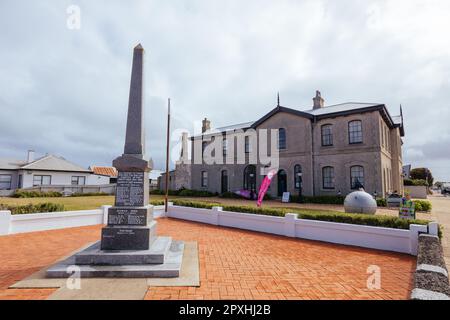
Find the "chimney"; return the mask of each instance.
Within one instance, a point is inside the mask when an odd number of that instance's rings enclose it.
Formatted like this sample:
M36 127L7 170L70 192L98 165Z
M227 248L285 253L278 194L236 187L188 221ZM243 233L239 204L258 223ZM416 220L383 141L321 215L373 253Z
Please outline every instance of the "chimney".
M34 161L34 157L35 151L33 150L28 150L27 159L27 163L30 163Z
M203 121L202 119L202 133L206 132L206 131L210 130L210 119L209 121L206 117Z
M316 109L323 108L324 106L324 100L321 96L321 92L317 90L315 98L313 98L313 107L314 111Z
M180 157L180 161L187 163L188 157L188 132L183 132L182 135L182 144Z

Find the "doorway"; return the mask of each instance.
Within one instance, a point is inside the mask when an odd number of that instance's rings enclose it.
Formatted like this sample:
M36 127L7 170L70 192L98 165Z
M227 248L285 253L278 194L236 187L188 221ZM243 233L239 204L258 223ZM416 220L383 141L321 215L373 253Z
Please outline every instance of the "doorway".
M287 192L287 175L285 170L281 169L280 171L279 169L277 176L278 192L278 196L281 197L282 197L283 193L286 192Z

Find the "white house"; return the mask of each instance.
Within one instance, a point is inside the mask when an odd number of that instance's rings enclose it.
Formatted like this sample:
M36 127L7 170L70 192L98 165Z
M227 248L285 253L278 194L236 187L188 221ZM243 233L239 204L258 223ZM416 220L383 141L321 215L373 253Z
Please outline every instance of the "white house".
M0 196L10 195L17 189L35 189L43 191L58 191L66 193L83 192L113 192L114 186L110 186L110 177L105 175L94 174L92 170L84 168L70 162L62 157L51 155L46 155L35 160L34 157L34 151L29 150L27 160L16 160L0 158Z

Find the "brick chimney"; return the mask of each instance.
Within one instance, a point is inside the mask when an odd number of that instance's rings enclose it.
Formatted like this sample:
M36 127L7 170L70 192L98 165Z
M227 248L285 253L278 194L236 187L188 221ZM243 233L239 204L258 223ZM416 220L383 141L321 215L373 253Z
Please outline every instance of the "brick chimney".
M27 163L30 163L34 161L35 151L33 150L28 150L27 157Z
M321 92L317 90L316 92L316 96L313 99L313 107L314 111L316 109L323 108L324 106L324 100L321 96Z
M203 121L202 119L202 133L206 132L206 131L210 130L210 119L209 121L206 117Z

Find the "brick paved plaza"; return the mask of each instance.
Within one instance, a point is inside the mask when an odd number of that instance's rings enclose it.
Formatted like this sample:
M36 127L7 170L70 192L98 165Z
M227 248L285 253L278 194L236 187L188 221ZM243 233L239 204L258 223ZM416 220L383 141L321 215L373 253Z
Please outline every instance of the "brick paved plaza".
M191 241L198 241L200 264L200 287L150 287L146 295L146 299L409 299L416 259L411 256L386 252L282 237L165 218L160 218L159 223L159 234L172 236L176 239ZM53 263L57 260L88 243L99 239L101 226L94 226L5 236L0 237L0 299L44 299L53 293L55 289L7 289L10 285ZM381 290L368 290L366 284L368 276L367 270L368 265L378 265L381 269Z

